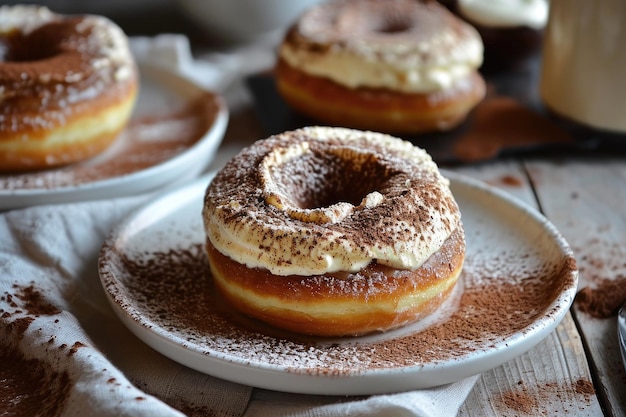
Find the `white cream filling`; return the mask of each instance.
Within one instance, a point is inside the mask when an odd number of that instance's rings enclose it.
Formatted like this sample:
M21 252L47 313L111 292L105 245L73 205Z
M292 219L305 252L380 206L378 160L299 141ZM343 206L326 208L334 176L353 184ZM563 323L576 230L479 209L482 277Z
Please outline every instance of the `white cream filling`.
M481 43L476 42L469 45L468 54L474 58L457 62L442 63L430 66L422 65L418 61L405 58L404 64L391 63L381 59L369 59L364 65L364 58L347 51L337 51L325 54L312 54L305 50L296 49L288 45L283 45L280 50L281 57L292 67L300 70L310 75L327 78L339 84L349 88L367 87L372 88L384 88L407 93L426 93L446 89L475 70L482 62L483 47Z
M426 246L419 241L397 242L392 246L368 247L363 251L346 241L338 233L315 242L303 237L301 256L294 256L291 246L282 246L285 240L259 241L257 227L243 223L238 224L236 229L225 227L213 221L206 229L207 235L214 247L235 261L248 267L268 269L273 275L303 275L308 276L342 271L357 272L376 259L378 263L397 269L413 270L418 268L434 253L442 246L448 236L444 223L437 224L433 237ZM281 228L268 226L276 232L280 232ZM290 262L276 262L276 259L286 259ZM259 250L259 243L264 245L263 250ZM409 225L404 225L409 229L414 229Z
M448 88L482 65L483 58L483 42L475 28L449 14L442 6L432 7L408 0L397 2L386 10L384 3L337 2L336 8L329 4L312 9L298 21L293 37L288 36L281 46L279 54L290 66L313 76L325 77L348 88L383 88L406 93L428 93ZM397 30L387 30L395 21L400 22ZM404 13L400 19L394 13Z
M526 26L530 28L539 30L544 28L547 22L549 9L549 0L458 0L458 6L462 15L471 21L484 26L491 27L511 27Z
M301 303L295 298L291 302L272 296L258 296L255 292L241 286L234 285L218 273L216 277L222 285L235 299L243 300L260 310L273 311L290 311L310 316L319 319L331 319L339 314L378 314L382 313L391 314L400 314L410 309L414 310L418 309L452 287L458 280L459 272L445 279L441 280L424 290L410 293L402 297L384 302L379 300L374 303L362 303L351 300L342 301L335 299L327 301L320 300L313 303Z

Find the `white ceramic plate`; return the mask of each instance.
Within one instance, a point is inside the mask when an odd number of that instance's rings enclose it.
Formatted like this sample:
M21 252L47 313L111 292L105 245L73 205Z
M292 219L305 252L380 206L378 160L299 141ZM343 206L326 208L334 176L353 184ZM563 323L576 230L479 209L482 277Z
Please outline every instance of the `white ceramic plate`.
M155 189L164 185L197 177L206 167L213 157L223 137L228 121L227 107L221 98L204 90L195 84L171 72L140 63L141 85L136 107L133 114L130 126L114 144L102 154L86 162L51 170L23 174L5 175L0 174L0 209L9 209L35 205L108 198L131 195ZM203 124L197 126L192 140L177 142L176 134L171 134L171 129L183 129L190 120ZM175 115L181 112L195 100L201 100L207 111L204 117L199 110L197 115L191 115L186 119ZM144 157L143 166L131 166ZM120 168L112 169L114 163ZM197 120L202 117L206 120Z
M523 353L538 343L552 331L567 312L575 295L577 276L570 248L553 226L537 212L488 185L450 173L452 188L461 209L467 237L466 263L455 293L439 311L428 320L390 332L363 337L327 340L283 333L242 316L224 304L213 288L203 249L204 235L201 216L203 194L210 178L204 177L181 189L163 196L131 215L116 229L103 245L99 266L101 280L113 307L126 326L148 345L177 362L205 373L240 383L268 389L309 394L363 395L426 388L459 380L495 367Z

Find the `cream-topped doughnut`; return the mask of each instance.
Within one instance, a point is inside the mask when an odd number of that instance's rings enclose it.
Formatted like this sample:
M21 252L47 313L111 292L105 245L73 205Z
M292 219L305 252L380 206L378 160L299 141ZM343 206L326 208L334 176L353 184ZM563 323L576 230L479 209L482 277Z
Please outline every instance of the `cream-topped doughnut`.
M483 53L482 42L473 28L459 21L435 2L427 3L411 0L407 1L385 0L340 0L313 8L301 18L285 43L281 45L280 56L291 66L312 75L322 76L348 87L387 88L408 93L417 92L423 93L435 91L452 86L455 82L466 77L482 63Z
M216 176L207 189L203 211L209 257L216 284L234 304L248 314L287 329L311 334L332 335L359 334L391 328L416 319L439 305L454 286L463 262L465 246L460 214L448 184L428 154L410 143L384 134L340 128L310 127L277 135L255 143L234 157ZM362 288L356 293L347 288ZM296 287L299 295L290 294Z
M97 16L65 16L53 13L44 6L0 6L0 171L14 171L52 167L83 160L100 152L110 145L127 123L134 105L138 87L138 77L136 67L128 46L127 38L119 27L106 18Z
M281 134L257 143L238 156L221 171L208 189L205 208L205 218L208 237L217 250L245 266L264 268L277 275L309 275L340 271L358 271L372 261L398 269L415 269L437 250L459 225L460 216L446 180L439 174L437 166L426 152L408 142L377 133L335 128L314 127Z
M412 132L447 129L457 124L485 94L484 81L476 71L483 59L483 45L480 37L474 28L457 18L437 2L423 2L411 0L339 0L323 3L310 9L288 32L279 49L279 61L276 74L278 88L288 103L304 113L321 120L352 127L368 128L393 132ZM336 117L331 117L341 106L353 108ZM324 93L334 88L334 97ZM317 86L312 80L320 80ZM372 97L371 102L366 101L368 96Z

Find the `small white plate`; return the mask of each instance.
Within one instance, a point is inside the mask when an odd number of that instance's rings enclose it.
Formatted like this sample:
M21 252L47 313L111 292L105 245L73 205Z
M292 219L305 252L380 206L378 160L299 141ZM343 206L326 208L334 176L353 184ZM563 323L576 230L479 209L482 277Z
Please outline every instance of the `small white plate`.
M556 229L536 211L488 185L447 172L460 207L466 231L467 247L466 263L455 293L430 319L393 331L359 338L325 339L298 336L275 330L242 316L227 306L214 290L203 248L204 236L201 214L203 196L210 177L204 177L185 187L155 200L133 214L117 227L103 245L99 262L101 280L114 309L126 326L148 345L179 363L208 374L247 385L288 392L333 395L362 395L393 392L430 387L452 382L493 368L521 354L537 344L553 330L567 312L575 295L577 276L573 254Z
M172 183L196 178L208 165L222 140L227 126L228 112L226 105L221 97L206 91L190 81L174 73L145 64L139 63L141 82L140 91L130 124L126 130L111 147L101 154L85 162L50 170L7 175L0 174L0 210L36 205L88 200L126 196L148 191ZM185 123L196 123L192 137L182 140L171 133L171 129L186 129ZM196 100L202 103L203 108L185 118L181 113Z

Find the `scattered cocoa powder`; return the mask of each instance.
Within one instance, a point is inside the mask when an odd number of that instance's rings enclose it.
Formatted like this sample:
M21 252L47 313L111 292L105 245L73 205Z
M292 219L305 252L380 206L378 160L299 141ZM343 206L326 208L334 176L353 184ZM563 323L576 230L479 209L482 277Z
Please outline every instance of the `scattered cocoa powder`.
M529 395L525 390L513 390L502 393L501 400L506 407L510 409L528 414L530 414L537 409L538 404L537 399L533 396Z
M55 306L49 303L35 287L34 283L26 287L17 285L12 286L16 290L15 297L23 301L20 307L25 309L29 315L35 316L60 314L60 310Z
M527 415L548 415L549 404L556 402L554 401L562 402L566 398L570 398L576 394L584 397L584 403L589 404L593 395L595 395L595 391L592 383L582 378L570 383L558 382L548 382L529 388L524 385L523 381L519 381L516 387L509 390L499 395L494 405L502 407L499 412L504 415L508 415L504 409L512 410ZM581 402L580 408L584 409L584 404Z
M522 185L523 181L517 177L513 175L505 175L500 178L500 182L505 185L518 187Z
M590 284L597 285L608 279L613 280L617 280L626 276L626 247L621 240L602 239L596 236L604 236L610 229L610 225L601 225L594 231L590 231L589 235L594 236L587 240L573 245L573 250L578 256L580 273L584 281Z
M86 345L78 341L73 344L68 353L68 356L70 356L76 353L80 348L85 346Z
M568 133L544 116L526 107L512 98L494 95L488 97L477 106L473 113L469 127L456 141L453 148L454 155L463 162L471 162L481 160L490 159L496 156L504 149L513 147L518 148L536 145L557 144L572 142L572 139Z
M37 317L59 314L61 310L49 302L43 294L36 288L35 282L28 285L12 285L13 293L5 292L0 299L6 306L1 311L2 326L4 342L0 346L0 416L58 416L62 414L72 385L68 373L55 371L43 360L27 358L14 347L22 340L26 331ZM77 341L70 350L69 354L73 354L83 344ZM48 346L52 345L56 339L52 336L44 344ZM61 345L58 349L64 349L66 345Z
M243 316L230 307L215 291L202 242L164 252L134 254L122 253L105 244L100 261L100 269L106 288L120 306L137 320L157 332L165 332L167 337L175 337L203 353L261 365L279 365L292 372L326 375L346 375L379 368L387 369L438 363L466 357L476 351L492 349L531 329L536 319L553 313L546 308L565 288L573 286L575 261L567 256L553 264L519 263L520 257L533 258L533 254L507 253L476 253L469 255L461 278L464 288L456 309L449 317L416 332L390 332L377 339L332 340L302 336L274 329Z
M575 298L575 302L579 310L596 318L603 319L616 315L620 307L626 300L626 277L618 277L615 279L604 279L598 282L594 288L588 286L580 290Z
M591 396L595 394L595 390L593 384L589 381L584 379L580 379L573 383L573 387L575 391L579 394L582 394L587 396Z
M137 172L159 164L187 150L199 141L215 120L218 110L218 102L215 95L208 93L183 107L166 114L159 114L133 119L118 139L108 150L88 161L56 169L7 175L0 175L0 190L27 190L64 188L122 176Z
M60 373L51 371L49 367L37 360L24 358L23 355L14 350L3 345L0 345L0 400L0 415L18 417L25 416L33 416L52 417L61 415L69 396L71 384L68 374L64 372Z
M7 306L13 309L12 313L0 307L0 317L7 333L11 335L15 340L20 340L32 322L38 317L44 315L52 315L60 313L60 309L49 303L35 287L33 282L29 286L12 285L13 293L6 292L0 298ZM14 318L15 314L20 317Z

